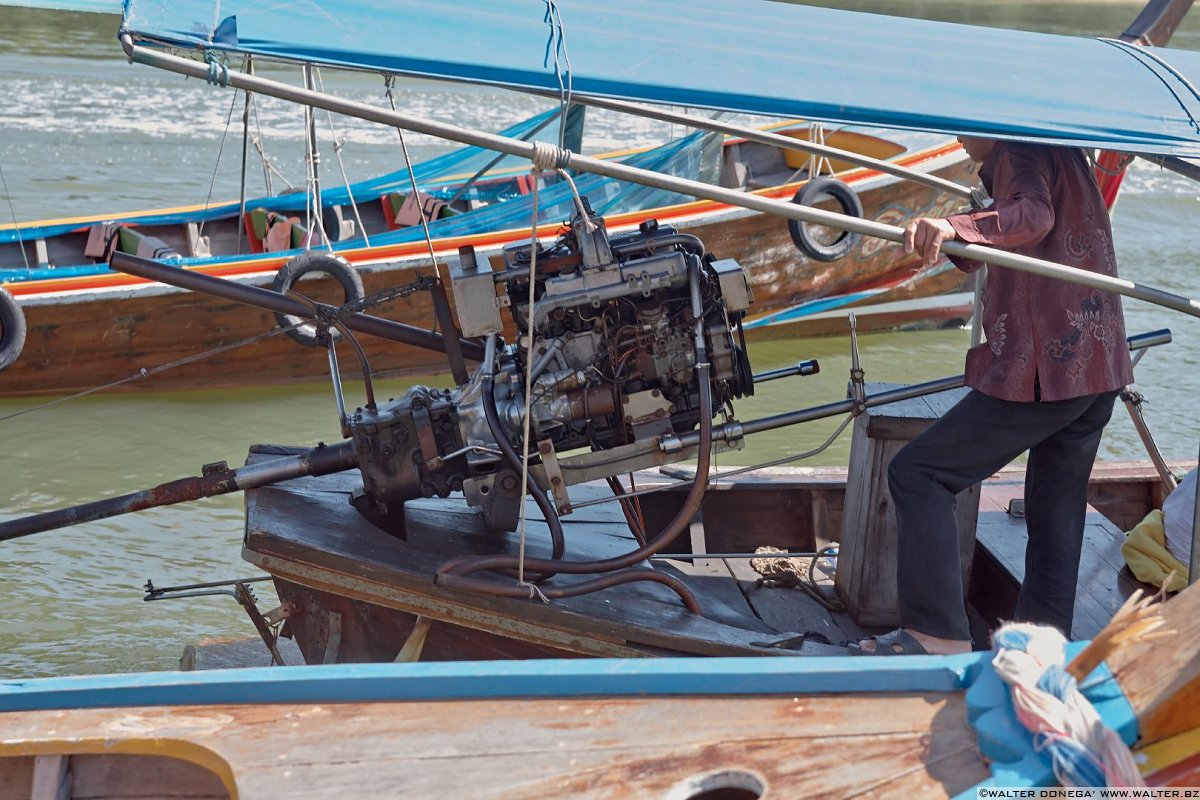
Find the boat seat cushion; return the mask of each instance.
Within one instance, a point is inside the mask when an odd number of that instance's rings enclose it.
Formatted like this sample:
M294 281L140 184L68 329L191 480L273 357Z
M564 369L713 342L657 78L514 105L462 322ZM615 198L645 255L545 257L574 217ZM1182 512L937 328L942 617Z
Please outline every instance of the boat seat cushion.
M385 217L388 221L389 229L398 229L420 224L423 211L426 222L450 216L454 213L443 200L421 192L405 195L395 191L381 197Z
M118 226L114 239L116 243L116 249L145 259L157 259L182 258L175 248L159 238L142 232L127 226Z

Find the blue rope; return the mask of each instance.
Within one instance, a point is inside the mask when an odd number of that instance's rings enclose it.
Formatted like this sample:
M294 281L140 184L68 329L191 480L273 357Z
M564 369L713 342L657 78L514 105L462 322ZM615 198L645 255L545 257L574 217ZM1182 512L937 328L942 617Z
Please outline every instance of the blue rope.
M1068 739L1046 736L1044 746L1053 759L1056 774L1066 783L1076 786L1106 786L1105 774L1097 758L1079 743ZM1060 665L1050 665L1038 680L1037 688L1063 701L1077 689L1077 680Z
M211 49L205 52L205 59L209 69L207 80L210 84L217 85L223 88L229 86L229 81L230 73L227 65L218 60L217 56Z

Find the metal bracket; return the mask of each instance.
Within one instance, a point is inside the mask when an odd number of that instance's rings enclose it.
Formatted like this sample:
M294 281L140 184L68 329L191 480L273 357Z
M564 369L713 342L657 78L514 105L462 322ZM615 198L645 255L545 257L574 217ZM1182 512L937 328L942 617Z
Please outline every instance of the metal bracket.
M278 626L296 610L289 604L285 604L271 611L265 616L259 611L251 583L273 580L269 575L256 577L165 587L155 587L150 579L146 580L144 602L204 596L226 595L234 598L244 609L272 656L272 664L286 665L277 647L279 633Z
M538 448L546 478L549 483L559 514L564 515L571 513L572 507L565 482L556 455L552 441L548 439L538 441Z

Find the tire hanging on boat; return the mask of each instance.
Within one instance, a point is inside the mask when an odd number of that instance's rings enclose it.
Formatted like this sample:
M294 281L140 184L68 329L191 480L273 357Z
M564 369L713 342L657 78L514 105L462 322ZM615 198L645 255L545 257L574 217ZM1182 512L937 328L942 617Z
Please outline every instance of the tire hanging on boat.
M859 244L862 235L849 231L843 231L837 239L827 244L818 241L809 230L810 223L789 218L788 227L793 242L802 253L817 261L832 262L845 256ZM861 202L852 188L840 180L828 177L811 180L797 191L791 202L801 205L811 206L827 197L834 198L841 207L841 213L859 218L864 214Z
M279 293L287 293L301 277L313 273L324 273L335 279L344 291L344 304L364 299L365 293L363 282L356 269L345 259L326 251L310 250L294 257L285 263L276 274L271 287ZM324 346L317 336L315 323L308 323L288 331L286 335L305 346ZM300 317L276 312L275 317L280 327L291 326L303 321ZM338 338L341 334L333 329L330 334Z
M0 287L0 372L16 361L22 351L26 338L27 329L26 322L21 309L14 297L6 290Z

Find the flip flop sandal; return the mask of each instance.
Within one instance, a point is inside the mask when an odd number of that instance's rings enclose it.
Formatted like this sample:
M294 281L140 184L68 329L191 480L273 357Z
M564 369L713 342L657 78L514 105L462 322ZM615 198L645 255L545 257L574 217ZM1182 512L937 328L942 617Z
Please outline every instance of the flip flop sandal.
M898 629L888 633L876 636L864 637L875 641L875 651L865 651L858 642L851 642L846 646L851 655L868 656L925 655L929 654L917 639L902 629Z

